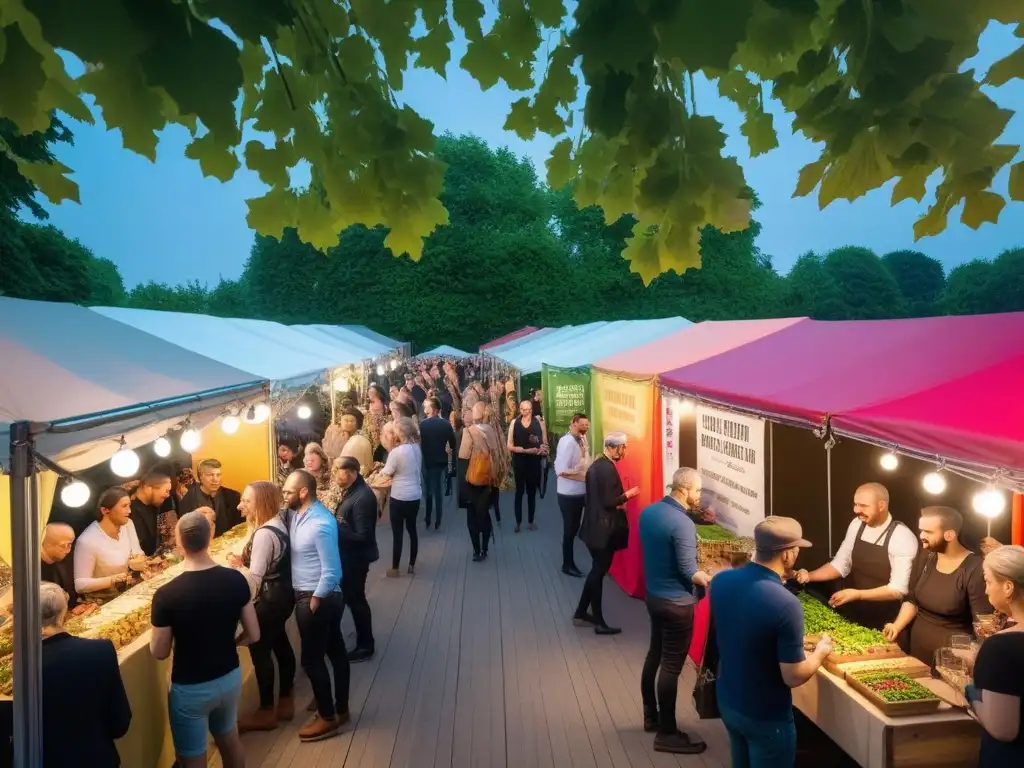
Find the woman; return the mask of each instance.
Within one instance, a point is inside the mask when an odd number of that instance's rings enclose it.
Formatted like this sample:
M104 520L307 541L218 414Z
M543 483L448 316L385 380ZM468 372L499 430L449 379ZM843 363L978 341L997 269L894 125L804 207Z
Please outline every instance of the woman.
M303 463L304 469L312 474L317 479L317 495L322 503L330 488L330 470L331 462L323 448L318 443L312 442L305 445Z
M444 373L443 378L444 386L448 393L452 401L453 409L461 414L463 410L458 376L455 368L447 360L443 365Z
M973 682L966 687L965 694L973 714L984 728L978 766L982 768L1024 765L1024 546L1001 546L984 558L984 574L987 598L995 609L1013 619L1015 624L985 639L981 645L974 663Z
M495 520L500 526L501 519L500 506L500 492L503 485L511 473L511 458L508 451L499 446L496 464L494 470L495 483L493 487L491 498L491 508L494 512ZM494 406L493 396L490 403L485 406L485 419L496 435L501 435L504 431L500 420L499 409ZM497 390L497 387L492 387L489 393Z
M413 575L418 552L418 537L416 523L422 492L422 456L418 428L411 418L403 417L395 422L397 443L389 453L385 466L373 480L371 487L390 490L389 508L393 539L393 550L392 567L387 572L387 576L393 578L398 577L403 545L403 525L410 537L410 551L408 573Z
M497 479L493 469L499 463L500 438L486 421L484 403L477 403L470 414L474 424L465 427L459 450L459 459L461 478L459 491L460 505L467 509L467 523L474 552L473 561L479 562L487 558L492 531L489 508ZM486 478L474 478L470 471L474 456L481 454L490 468L490 476Z
M280 513L283 501L281 491L275 483L259 481L247 486L242 493L239 508L248 525L250 535L239 560L231 565L246 568L254 594L254 606L260 630L260 639L249 646L259 692L259 708L252 714L239 720L239 732L274 730L280 721L291 721L294 716L293 690L296 668L296 658L284 627L294 608L294 594L292 590L288 527ZM279 685L278 699L275 709L274 662L272 656L277 658Z
M546 428L542 420L535 417L531 400L525 399L520 402L519 417L509 425L507 437L507 447L512 456L512 463L515 480L515 504L516 532L521 531L523 495L527 495L528 517L528 530L535 530L536 495L539 489L541 477L541 457L547 453L547 441Z
M415 414L413 409L402 397L392 400L389 407L392 418L392 420L396 422L403 418L413 419Z
M74 550L74 567L75 589L78 593L88 594L97 599L109 599L117 596L131 580L129 570L142 571L147 559L142 551L134 525L130 519L131 508L129 492L120 486L107 489L98 498L97 519L87 527L76 542Z

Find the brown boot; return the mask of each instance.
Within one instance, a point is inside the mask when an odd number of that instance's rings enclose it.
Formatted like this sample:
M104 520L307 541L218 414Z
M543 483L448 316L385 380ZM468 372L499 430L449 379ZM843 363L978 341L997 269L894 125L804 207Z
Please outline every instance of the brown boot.
M270 708L261 708L248 715L238 719L238 727L239 733L243 733L257 731L269 731L273 730L277 727L278 721L277 715L274 709Z
M279 722L289 722L293 720L294 716L294 701L293 696L280 696L276 710L276 715Z
M337 718L325 719L318 714L314 715L314 719L300 730L298 734L300 741L307 742L314 742L330 738L338 734L340 728L340 724Z

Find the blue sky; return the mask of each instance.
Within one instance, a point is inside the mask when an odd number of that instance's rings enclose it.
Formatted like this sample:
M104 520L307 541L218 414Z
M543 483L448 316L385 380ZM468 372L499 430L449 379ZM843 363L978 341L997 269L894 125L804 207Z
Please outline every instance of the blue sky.
M73 169L81 190L81 202L49 207L52 223L119 266L127 287L150 280L174 284L196 279L207 284L239 276L252 245L253 234L246 224L246 199L263 194L264 187L254 174L243 169L229 184L202 176L197 163L183 157L188 135L184 129L167 130L160 140L156 164L122 148L119 131L109 131L99 122L94 127L74 123L75 145L59 151L59 159ZM1010 202L997 225L985 224L978 232L959 224L957 211L944 234L913 243L912 223L927 207L909 200L890 208L890 186L854 202L838 201L819 212L815 197L791 199L799 168L818 157L814 144L791 134L789 123L777 109L775 119L781 147L764 156L750 160L745 139L739 134L740 113L705 84L697 87L697 109L721 120L730 139L726 151L740 159L750 183L764 203L756 215L764 228L758 244L783 272L806 250L822 252L844 245L864 245L880 253L913 247L941 260L948 268L975 258L991 258L1007 248L1024 245L1024 204ZM432 72L417 69L408 75L403 99L435 124L437 132L472 133L530 158L543 178L543 162L555 141L543 135L528 143L502 129L509 105L516 96L500 85L483 93L475 81L453 64L445 81ZM1008 127L1003 140L1024 144L1024 82L1017 79L994 93L1000 104L1019 112ZM982 70L1020 44L1007 27L986 31L976 65ZM1006 172L997 181L997 189L1006 193ZM457 62L463 51L457 42L453 58Z

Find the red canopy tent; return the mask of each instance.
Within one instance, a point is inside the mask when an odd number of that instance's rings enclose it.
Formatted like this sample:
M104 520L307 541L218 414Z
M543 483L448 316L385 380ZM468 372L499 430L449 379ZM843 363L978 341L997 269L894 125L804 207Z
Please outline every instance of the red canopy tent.
M492 340L480 346L481 353L486 350L512 341L529 335L541 329L539 327L528 326Z

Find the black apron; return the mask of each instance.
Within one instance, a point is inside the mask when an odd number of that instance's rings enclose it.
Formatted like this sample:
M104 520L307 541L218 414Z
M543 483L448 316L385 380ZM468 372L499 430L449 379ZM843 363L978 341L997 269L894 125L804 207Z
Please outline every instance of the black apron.
M844 587L860 590L869 590L888 585L891 577L891 566L889 558L889 545L894 532L902 524L893 519L874 544L862 538L866 523L862 523L856 534L855 544L852 553L852 568L849 578L845 580ZM859 600L844 606L841 612L847 619L868 628L881 630L885 624L893 622L898 614L902 600L876 601Z
M277 610L284 611L286 616L290 613L294 605L294 594L291 581L290 548L288 536L278 528L269 525L264 527L277 537L281 545L281 551L276 559L271 563L263 577L260 588L254 598L254 604L258 611L269 610ZM250 568L253 540L256 532L261 529L256 529L242 551L242 563L246 568Z
M916 584L911 586L918 609L917 616L908 628L905 651L910 655L933 667L935 663L935 653L940 648L949 646L952 634L973 634L973 617L967 587L967 570L964 566L970 561L970 554L953 573L947 574L940 573L936 567L937 557L930 552Z

